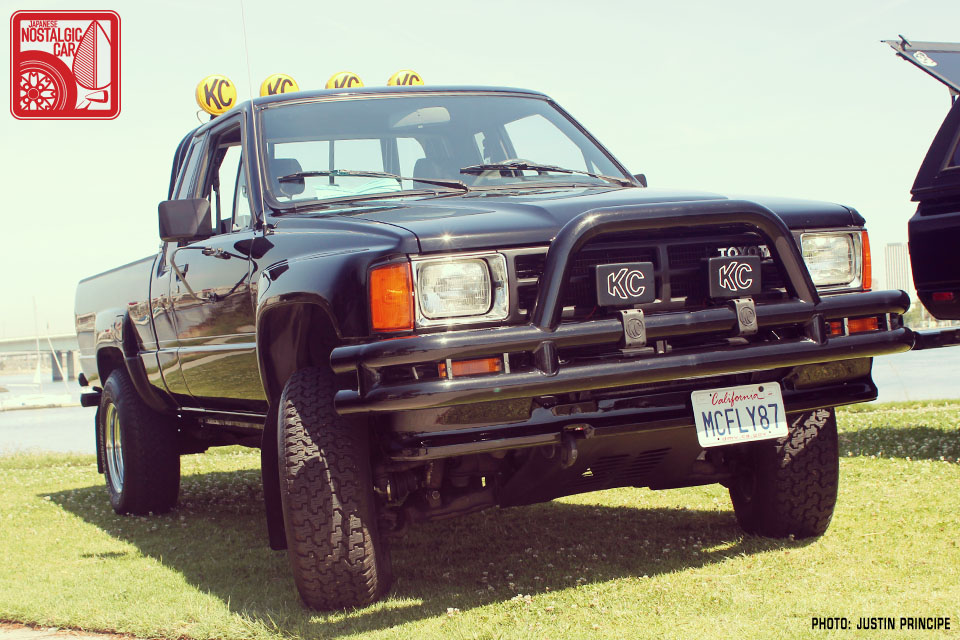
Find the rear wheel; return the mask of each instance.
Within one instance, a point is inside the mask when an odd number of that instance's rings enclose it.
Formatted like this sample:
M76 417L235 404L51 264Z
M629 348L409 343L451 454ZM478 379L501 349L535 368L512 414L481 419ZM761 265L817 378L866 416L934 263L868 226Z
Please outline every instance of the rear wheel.
M374 602L389 589L391 580L389 550L378 529L376 504L371 473L371 453L368 425L338 416L332 404L336 388L333 373L326 369L310 368L296 372L285 386L279 405L278 446L282 507L289 556L297 588L304 603L311 608L327 610L361 606Z
M839 476L839 456L835 413L833 409L820 409L790 416L789 433L786 438L750 444L742 463L742 469L729 489L738 522L746 533L771 537L786 537L792 535L798 538L819 536L827 530L836 505Z
M177 502L180 478L180 461L177 446L177 433L169 418L154 411L143 402L133 385L126 370L119 368L111 373L104 386L97 418L99 455L102 462L111 504L116 512L122 514L135 514L160 513L170 510Z

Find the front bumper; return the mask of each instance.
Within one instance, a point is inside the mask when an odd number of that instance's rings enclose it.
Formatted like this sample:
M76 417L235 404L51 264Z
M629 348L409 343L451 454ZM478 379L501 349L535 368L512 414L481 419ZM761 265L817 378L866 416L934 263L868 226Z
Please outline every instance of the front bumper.
M807 335L801 338L634 356L607 357L576 364L561 364L558 350L565 347L609 344L614 349L624 335L619 320L605 320L561 325L555 332L547 335L531 325L436 334L339 347L330 356L335 373L362 372L360 390L342 390L336 394L336 410L342 414L402 411L631 386L665 381L730 374L891 354L910 350L915 339L912 330L902 327L828 339L822 325L831 320L862 316L892 316L888 326L897 324L892 318L909 308L909 297L900 290L840 295L815 304L793 301L756 307L760 329L797 325L805 327ZM537 368L531 371L476 377L429 380L390 385L377 382L377 370L384 367L483 357L525 351L533 353ZM650 341L688 335L734 336L738 324L733 309L718 308L692 312L663 314L649 318L646 329Z
M771 370L890 354L909 350L914 344L914 333L901 325L899 316L909 308L909 298L902 290L841 294L819 299L791 233L771 211L750 202L713 201L590 211L574 219L563 228L550 246L538 296L528 325L434 333L338 347L331 352L331 366L337 374L356 374L358 389L340 390L334 402L340 414L366 414L433 409L442 407L615 389L647 384ZM786 283L788 300L755 305L758 334L743 336L733 307L714 307L695 311L652 314L646 317L647 345L695 337L711 344L670 349L618 350L624 343L624 329L618 318L560 324L560 299L572 257L591 238L604 233L681 227L706 233L716 228L740 228L760 235L777 259ZM533 367L484 376L385 383L381 374L384 368L526 353ZM505 425L464 440L464 453L480 450L508 432L514 446L535 446L555 437L566 425L552 419L538 431L534 420L515 427ZM835 392L836 397L814 400L808 392L784 395L788 412L873 399L877 390L868 381ZM828 322L856 317L878 317L878 330L829 338ZM598 347L603 356L564 359L562 351L580 347ZM607 414L607 419L633 421L633 416ZM677 426L693 419L674 417Z

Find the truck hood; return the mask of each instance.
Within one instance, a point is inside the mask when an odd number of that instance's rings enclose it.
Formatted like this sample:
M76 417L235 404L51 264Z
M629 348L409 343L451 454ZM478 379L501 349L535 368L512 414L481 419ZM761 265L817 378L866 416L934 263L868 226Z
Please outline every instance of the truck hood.
M421 199L385 206L381 203L374 207L356 207L339 213L353 218L388 224L408 230L418 238L421 253L445 251L545 244L554 238L562 226L577 215L594 208L660 203L714 200L728 198L715 193L655 188L587 188L575 189L565 188L556 190L528 192L513 195L477 192L462 196ZM863 220L856 212L840 205L822 202L777 198L737 197L758 203L777 213L791 229L838 227L863 224Z

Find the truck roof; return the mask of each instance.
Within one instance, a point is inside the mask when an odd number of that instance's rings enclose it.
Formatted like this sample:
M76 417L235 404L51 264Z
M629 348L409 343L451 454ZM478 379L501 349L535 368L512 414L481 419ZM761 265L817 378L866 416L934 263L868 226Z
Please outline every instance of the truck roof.
M399 95L449 93L486 93L519 94L549 99L546 94L529 89L475 85L462 85L428 86L378 86L354 88L327 89L291 92L245 100L220 117L226 116L233 112L250 110L250 105L265 106L279 103L347 96L370 96L395 94ZM209 127L216 121L216 117L191 132L192 135Z

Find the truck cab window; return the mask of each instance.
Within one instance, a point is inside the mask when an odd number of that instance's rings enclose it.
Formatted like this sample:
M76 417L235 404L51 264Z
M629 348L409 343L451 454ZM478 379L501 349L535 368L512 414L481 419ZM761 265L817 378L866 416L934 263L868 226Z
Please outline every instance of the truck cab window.
M417 161L425 158L425 152L423 146L416 138L408 137L398 137L396 142L400 168L399 173L404 176L413 176L415 167Z
M211 208L214 234L228 233L234 230L235 191L237 186L237 177L241 162L241 133L239 121L225 131L217 133L210 147L209 157L201 196L209 200Z
M180 172L175 190L175 199L189 198L192 194L191 190L194 183L198 165L202 154L202 148L203 138L197 138L191 145L187 158L184 162Z
M235 183L233 209L233 222L232 229L235 231L243 229L250 225L252 215L250 205L245 172L243 164L241 159L239 165Z
M561 131L540 114L534 114L503 124L514 151L514 157L541 163L550 163L571 169L584 170L596 170L587 166L582 149Z

